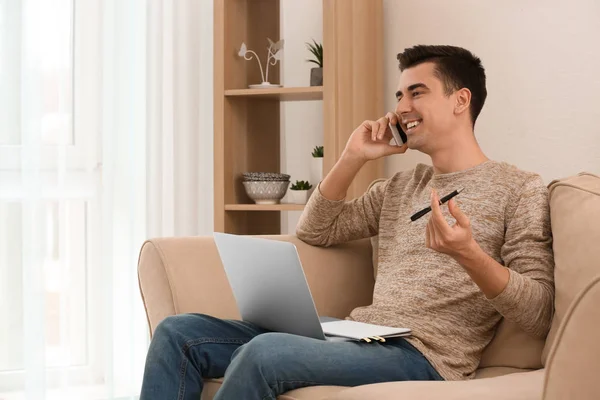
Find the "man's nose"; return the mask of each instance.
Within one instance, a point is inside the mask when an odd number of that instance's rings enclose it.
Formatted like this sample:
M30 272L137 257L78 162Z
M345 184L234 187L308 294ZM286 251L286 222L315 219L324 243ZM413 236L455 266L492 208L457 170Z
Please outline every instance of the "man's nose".
M412 106L411 101L405 98L401 98L398 102L396 108L396 114L400 116L404 113L410 113L412 110Z

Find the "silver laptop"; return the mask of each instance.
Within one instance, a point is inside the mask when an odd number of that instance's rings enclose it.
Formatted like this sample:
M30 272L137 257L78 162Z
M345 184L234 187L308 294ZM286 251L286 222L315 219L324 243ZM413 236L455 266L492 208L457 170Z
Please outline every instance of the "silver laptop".
M324 333L321 323L337 320L333 318L323 317L319 318L295 245L288 242L238 235L227 234L215 232L214 237L225 271L242 318L270 331L289 333L323 340L342 341L348 339L337 337L327 337Z

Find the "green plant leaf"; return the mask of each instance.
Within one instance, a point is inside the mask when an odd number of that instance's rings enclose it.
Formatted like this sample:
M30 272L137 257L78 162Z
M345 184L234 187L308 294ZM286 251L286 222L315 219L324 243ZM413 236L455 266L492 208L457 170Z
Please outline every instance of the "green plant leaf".
M296 180L296 182L292 184L290 189L293 190L308 190L312 188L312 185L307 181L300 181Z
M309 50L314 56L318 58L319 56L318 50L314 48L310 48Z
M315 39L312 39L312 43L305 42L307 49L311 52L315 59L307 60L313 62L319 66L319 67L323 67L323 48L322 44L318 43L317 43Z

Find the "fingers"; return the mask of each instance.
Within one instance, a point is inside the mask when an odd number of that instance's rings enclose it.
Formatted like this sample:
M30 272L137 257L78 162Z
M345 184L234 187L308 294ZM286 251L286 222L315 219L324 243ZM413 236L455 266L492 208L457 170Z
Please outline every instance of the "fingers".
M436 192L433 188L430 197L430 204L432 211L434 217L441 218L443 219L443 217L440 206L440 202Z
M382 123L383 118L376 121L367 121L367 124L368 122L372 141L377 141L381 140L381 139L385 133L385 131L387 128L387 124Z
M377 125L377 131L375 136L375 140L380 141L382 141L389 130L390 135L392 133L391 132L388 125L389 121L388 121L387 117L382 117L376 121Z
M433 220L434 228L438 230L443 234L447 234L451 229L444 217L442 213L440 205L440 201L436 191L433 188L431 196L431 205L432 213L431 220Z
M398 117L396 113L394 112L388 112L385 117L386 119L387 117L388 122L392 124L396 124L398 121Z
M388 141L391 140L392 136L389 124L395 124L398 122L398 118L396 114L392 112L388 112L385 117L380 118L376 121L366 121L363 123L371 133L371 137L372 141L383 141L388 137Z
M385 116L380 118L376 121L366 121L362 123L371 133L371 140L375 142L380 141L384 141L387 139L388 142L393 138L391 128L390 130L389 124L396 124L398 121L398 116L392 112L388 112Z
M436 227L432 216L430 218L426 226L426 245L427 247L435 250L439 247L437 242L441 236L440 232L436 230Z
M470 225L470 221L468 217L460 209L453 198L448 203L448 207L451 214L456 220L459 225L463 227L469 227Z
M386 118L387 118L389 122L388 127L391 125L395 126L395 125L399 123L399 119L397 114L394 112L389 112L386 114ZM387 132L387 134L385 138L386 140L387 138L388 142L394 139L394 144L397 144L396 141L393 136L392 133L391 129L388 129Z
M436 242L437 238L439 235L436 231L432 217L431 216L426 226L426 247L431 248L433 248L432 249L436 247Z
M398 118L396 114L392 112L388 112L385 117L383 117L377 120L378 126L377 132L376 139L380 141L387 139L389 141L392 137L391 129L389 128L389 124L395 124L398 122Z
M378 132L378 125L377 121L366 121L362 124L365 124L370 132L371 140L374 141L376 140L376 136Z
M387 136L391 137L391 129L390 129L386 118L382 118L383 121L380 122L380 127L377 139L381 141L385 140L386 135Z

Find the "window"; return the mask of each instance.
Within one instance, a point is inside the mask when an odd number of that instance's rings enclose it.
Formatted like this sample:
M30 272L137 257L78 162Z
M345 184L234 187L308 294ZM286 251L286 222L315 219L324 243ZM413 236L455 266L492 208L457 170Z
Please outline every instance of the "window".
M65 382L90 384L102 382L103 359L99 351L103 338L96 334L102 307L102 294L89 282L98 281L98 269L93 256L98 250L98 235L100 194L98 188L100 165L98 88L94 52L99 50L99 24L95 8L98 2L66 0L0 0L0 222L0 316L0 398L9 398L5 393L24 389L26 353L43 349L46 387L50 388Z
M16 1L12 0L0 0L0 170L19 170L25 163L39 160L41 167L47 169L60 169L59 163L64 159L68 168L84 168L87 154L91 149L85 147L90 141L93 130L76 129L75 122L74 96L78 94L74 89L74 81L81 76L79 63L75 62L74 48L77 32L73 28L85 29L74 24L75 11L73 0L55 0L51 2L39 0ZM40 154L26 154L23 145ZM40 148L35 147L39 140Z

